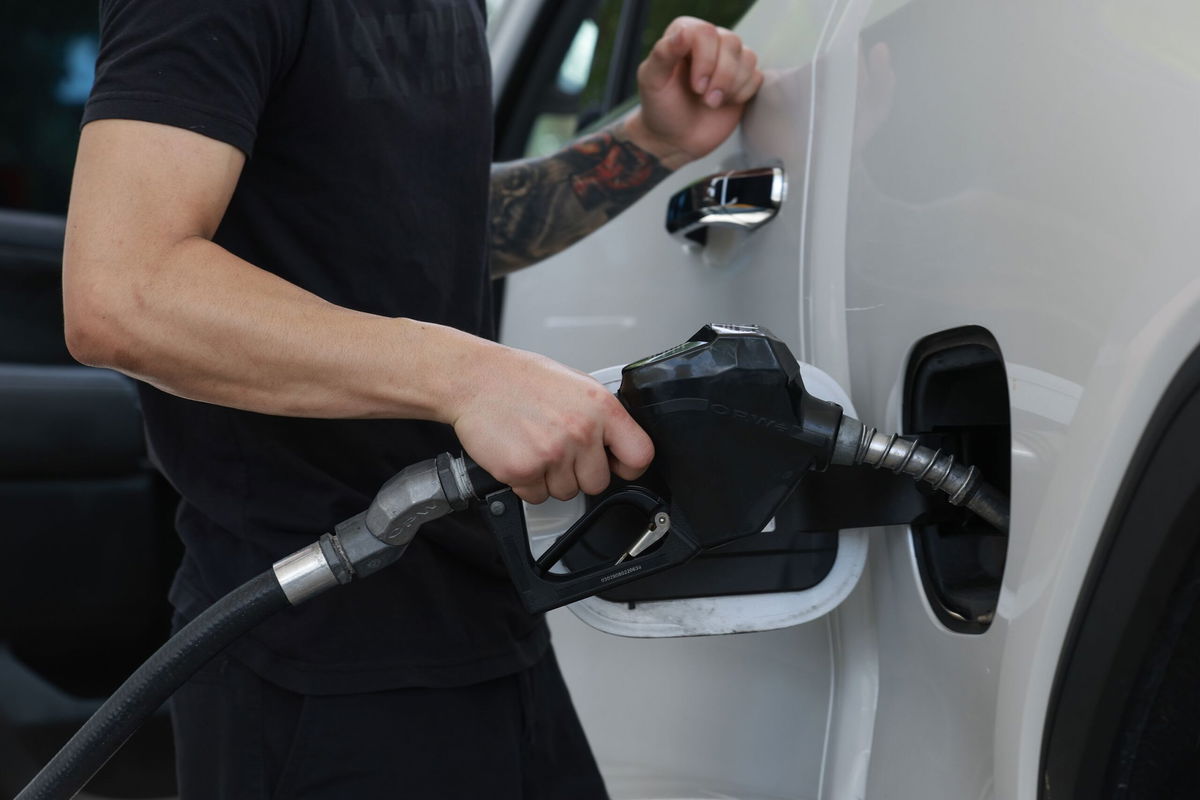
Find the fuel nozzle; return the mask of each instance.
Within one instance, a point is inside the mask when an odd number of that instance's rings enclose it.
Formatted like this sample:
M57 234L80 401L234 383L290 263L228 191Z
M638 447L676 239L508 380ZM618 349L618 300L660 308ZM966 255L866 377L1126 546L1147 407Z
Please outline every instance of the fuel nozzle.
M966 507L1002 532L1008 527L1008 499L983 481L976 467L956 463L953 455L895 435L883 434L844 414L839 405L815 397L805 390L796 359L779 339L762 327L714 324L703 327L685 343L624 367L619 397L654 441L657 453L652 469L667 490L674 527L690 531L704 549L759 532L808 471L823 471L831 465L870 466L913 478L948 496L950 504Z
M656 456L649 470L635 483L615 485L541 555L532 555L522 503L514 493L467 458L444 454L403 470L383 486L367 510L339 524L333 534L275 564L287 599L296 604L332 586L371 574L398 559L423 523L476 504L499 540L500 553L528 610L545 611L684 563L697 554L761 532L809 473L838 466L821 477L841 480L843 493L829 492L811 506L835 506L807 522L815 531L912 521L913 514L874 506L861 476L835 474L843 466L869 465L925 482L1003 531L1008 527L1008 500L983 482L975 468L955 463L953 456L906 439L884 435L843 414L841 406L815 397L805 390L799 365L784 343L762 327L711 324L700 329L686 343L624 366L618 397L655 443ZM616 517L646 520L640 527L622 530L623 542L609 560L562 573L570 551L603 533L609 513L622 506Z
M841 407L810 395L803 386L799 365L784 343L763 327L712 324L704 326L684 344L625 366L618 395L632 416L650 434L656 449L651 479L662 485L669 502L673 530L686 529L704 549L760 532L809 469L822 470L831 463L843 414Z

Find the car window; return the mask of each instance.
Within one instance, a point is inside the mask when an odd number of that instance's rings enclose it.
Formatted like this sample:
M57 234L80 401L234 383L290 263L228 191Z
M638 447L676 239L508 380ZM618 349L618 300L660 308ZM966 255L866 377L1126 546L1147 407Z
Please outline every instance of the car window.
M593 0L587 13L579 22L551 80L547 85L529 88L540 93L523 152L526 157L545 155L562 148L580 132L624 109L636 95L636 66L645 58L671 20L682 15L696 16L726 27L734 26L755 0ZM621 36L630 36L631 42L621 43Z
M0 4L0 79L4 87L0 94L0 207L55 213L65 213L83 105L91 88L98 41L98 15L95 0L64 0L52 3L14 2Z
M558 150L591 120L598 119L605 111L604 94L622 7L622 0L605 0L591 3L591 10L580 22L550 84L542 88L538 106L524 151L525 156L544 155Z

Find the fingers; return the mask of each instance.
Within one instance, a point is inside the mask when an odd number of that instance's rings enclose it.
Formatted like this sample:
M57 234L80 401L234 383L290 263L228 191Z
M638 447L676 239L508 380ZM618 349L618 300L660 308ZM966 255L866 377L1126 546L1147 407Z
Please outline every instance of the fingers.
M547 480L549 472L546 457L539 455L537 445L514 446L507 436L495 436L491 430L482 441L460 433L466 452L498 481L509 486L521 499L534 504L542 503L551 495Z
M611 472L626 480L633 480L643 473L654 457L654 447L649 437L622 408L618 408L619 413L614 415L606 429L604 442L610 454L609 465Z
M718 51L707 90L703 96L705 104L712 108L717 108L732 94L741 66L743 47L740 37L725 29L717 28Z
M690 47L688 39L684 36L681 30L677 29L672 33L669 29L652 49L647 57L639 67L639 80L652 90L659 90L673 78L677 68L689 51Z
M715 26L698 20L693 22L687 21L681 27L681 34L688 43L691 57L690 86L694 92L702 97L708 97L710 91L716 89L712 84L712 78L717 65L722 43L718 30Z
M757 67L757 55L752 51L744 50L740 63L739 71L734 82L734 87L730 92L730 101L735 104L747 103L758 91L762 84L764 78L763 74Z
M579 490L589 495L598 495L606 489L610 481L611 474L607 452L601 442L599 447L589 447L577 457L574 466L574 474Z
M600 494L607 488L613 473L626 480L634 479L643 473L653 459L654 449L648 436L632 419L614 398L605 412L606 418L602 436L598 426L595 430L598 435L570 436L574 444L563 449L556 459L542 459L549 462L541 480L529 480L513 486L514 490L524 501L537 504L550 497L567 501L581 491L590 495Z
M653 457L653 446L649 437L633 420L616 399L604 394L603 427L580 426L568 433L575 446L547 470L545 484L550 496L560 500L569 500L580 491L590 495L598 495L606 489L613 473L629 481L643 473Z
M740 37L731 31L692 17L681 17L673 21L640 68L640 77L649 89L660 89L669 82L686 59L691 64L687 68L687 85L708 107L717 108L726 103L744 103L752 97L762 83L762 74L757 68L757 55L745 46Z
M543 479L537 481L515 485L511 487L516 495L526 502L533 504L540 504L546 500L551 496L545 480Z
M612 472L631 479L643 472L654 454L649 438L628 415L619 401L594 379L534 354L502 348L492 351L488 369L482 373L480 390L469 397L452 421L463 448L484 468L528 503L541 503L549 497L568 500L580 491L598 495L608 486Z
M574 463L557 464L546 474L545 483L550 496L560 500L569 500L577 494L580 488L574 470Z

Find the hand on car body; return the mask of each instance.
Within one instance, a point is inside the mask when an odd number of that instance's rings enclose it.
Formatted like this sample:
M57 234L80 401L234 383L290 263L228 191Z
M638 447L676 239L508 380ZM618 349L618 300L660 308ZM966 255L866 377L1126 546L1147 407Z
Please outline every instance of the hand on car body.
M650 143L647 147L672 168L708 154L731 134L740 121L747 102L756 94L763 81L756 54L742 42L737 34L693 17L679 17L670 24L637 71L642 106L634 116L645 129Z
M596 495L608 486L610 472L626 480L640 476L653 458L653 444L614 398L593 379L531 353L497 352L478 376L478 390L464 397L449 418L469 455L501 482L511 485L521 499L538 504L551 496L564 501L579 492ZM692 17L679 17L669 25L637 72L641 103L623 122L630 141L671 169L708 154L732 133L763 80L756 56L733 32Z

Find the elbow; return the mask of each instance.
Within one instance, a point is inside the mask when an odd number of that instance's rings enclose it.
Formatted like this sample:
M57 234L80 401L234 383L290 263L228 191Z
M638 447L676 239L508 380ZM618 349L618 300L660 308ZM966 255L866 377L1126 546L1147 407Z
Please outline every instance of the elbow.
M73 358L85 365L125 370L122 354L130 351L127 340L128 335L118 321L126 317L123 298L127 293L103 280L95 281L86 279L68 257L64 262L63 285L64 336L68 351Z
M93 299L72 298L64 295L64 331L67 348L71 356L82 364L99 367L115 367L116 355L115 337L110 320L111 313Z

